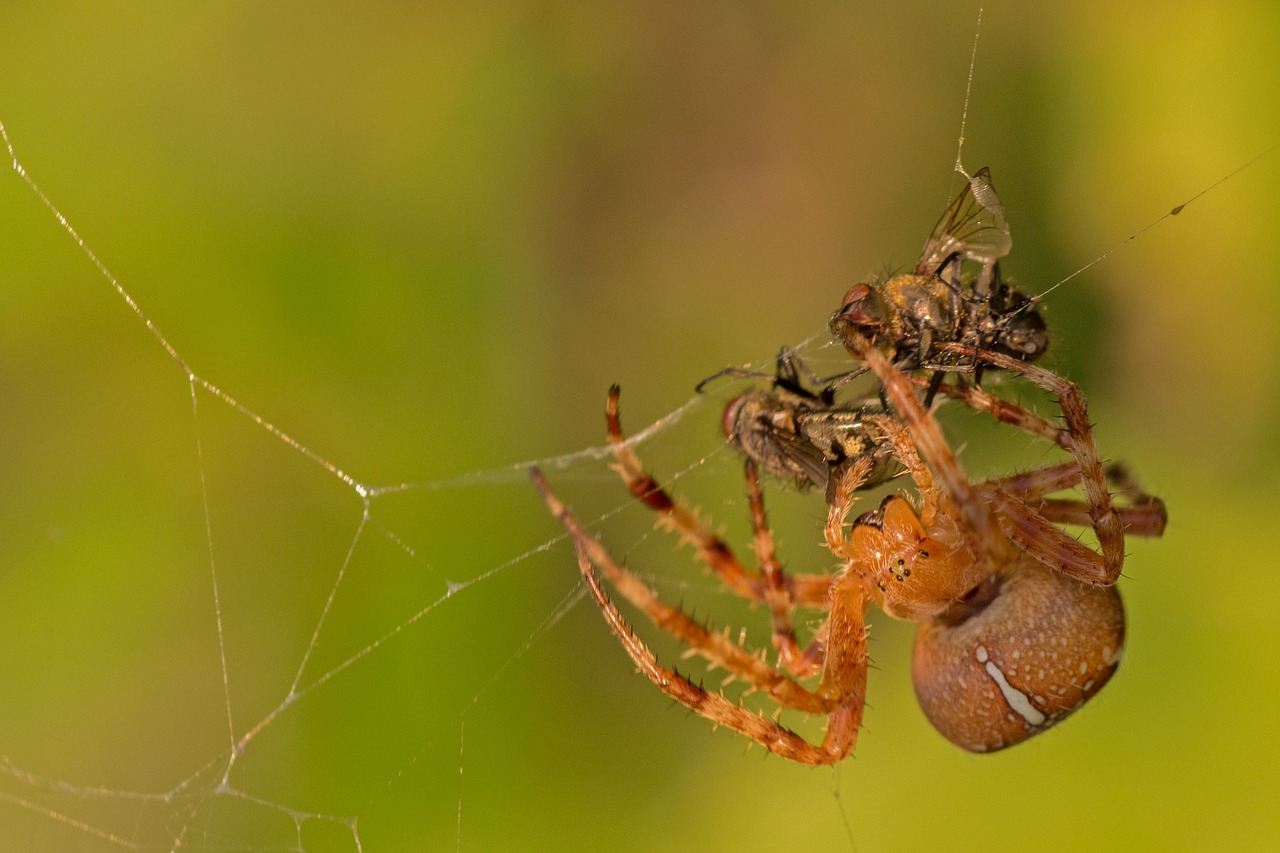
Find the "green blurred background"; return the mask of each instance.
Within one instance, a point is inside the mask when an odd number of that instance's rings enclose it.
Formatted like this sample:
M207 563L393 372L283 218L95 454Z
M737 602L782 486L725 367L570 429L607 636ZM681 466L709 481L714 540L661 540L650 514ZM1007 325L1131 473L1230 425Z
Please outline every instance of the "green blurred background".
M834 771L792 767L676 708L635 673L580 590L572 558L517 466L598 445L604 388L619 381L634 430L688 403L694 383L728 363L765 364L779 345L815 337L851 280L910 263L958 183L952 169L978 8L965 4L491 4L132 4L128 6L8 3L0 30L0 114L22 162L195 372L362 484L403 487L363 505L356 490L187 378L13 172L0 179L0 417L0 850L226 848L352 850L356 828L364 850L1042 849L1262 849L1276 838L1279 560L1260 535L1275 521L1280 402L1280 297L1272 251L1280 232L1280 152L1265 158L1052 294L1053 365L1085 386L1104 452L1129 461L1172 510L1165 540L1133 543L1122 586L1131 617L1127 659L1114 683L1065 726L1002 755L972 758L941 741L916 709L908 679L910 626L876 622L871 707L856 755ZM1280 139L1280 16L1270 4L987 4L969 106L965 165L990 165L1015 233L1009 271L1033 292L1063 278ZM552 477L627 562L717 621L751 622L753 641L768 640L762 613L737 610L626 498L601 461L577 456ZM744 543L741 485L716 433L719 398L695 404L643 450L647 461ZM771 493L791 566L820 570L814 497ZM974 472L1009 470L1012 452L1045 456L1020 436L996 447L971 417ZM230 744L289 698L296 675L301 694L253 738L216 794Z

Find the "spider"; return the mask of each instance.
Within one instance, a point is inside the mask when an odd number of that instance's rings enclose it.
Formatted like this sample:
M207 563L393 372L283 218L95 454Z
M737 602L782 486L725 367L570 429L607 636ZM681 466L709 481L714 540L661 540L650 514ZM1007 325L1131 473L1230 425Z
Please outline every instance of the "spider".
M919 508L895 495L845 529L854 496L875 468L870 456L855 458L842 473L825 527L826 545L844 564L835 575L785 573L775 553L753 458L743 462L758 568L746 568L726 543L647 474L624 438L618 411L619 390L611 388L606 408L610 446L628 489L688 542L731 591L769 607L777 667L668 604L620 563L571 513L535 467L530 473L548 508L573 539L583 579L610 626L640 670L666 694L719 725L726 725L786 759L814 765L835 763L854 749L865 702L868 664L866 610L875 603L891 615L921 622L912 669L917 695L927 717L946 738L972 752L1007 747L1053 725L1093 695L1115 670L1123 643L1124 611L1112 583L1120 568L1108 554L1091 551L1057 525L1091 523L1103 541L1099 517L1114 518L1122 533L1157 537L1164 529L1164 508L1117 470L1112 475L1133 505L1114 509L1104 481L1108 510L1097 510L1088 482L1097 473L1078 459L976 484L969 482L909 379L875 349L866 356L898 414L870 416L867 423L915 482L920 494ZM786 708L827 716L827 730L817 744L662 665L622 618L596 573L603 573L621 595L692 650ZM1035 433L1054 430L1053 424L992 397L990 412ZM826 611L826 620L808 645L801 646L793 627L797 607ZM1047 497L1080 484L1085 485L1086 502ZM1053 439L1074 449L1075 414L1064 411L1070 426ZM1066 383L1051 373L1046 382Z
M1049 343L1048 331L1032 300L1002 280L998 261L1007 255L1013 243L1002 205L991 181L988 167L977 171L936 224L912 273L896 275L884 280L857 284L848 290L829 324L832 331L856 359L863 360L863 346L870 345L888 352L897 366L909 370L923 368L935 370L935 385L949 371L971 371L979 378L986 363L972 357L974 350L994 351L1024 361L1034 361L1046 351ZM968 359L952 356L940 358L934 342L961 342L969 345ZM977 275L967 275L962 268L964 260L981 264Z

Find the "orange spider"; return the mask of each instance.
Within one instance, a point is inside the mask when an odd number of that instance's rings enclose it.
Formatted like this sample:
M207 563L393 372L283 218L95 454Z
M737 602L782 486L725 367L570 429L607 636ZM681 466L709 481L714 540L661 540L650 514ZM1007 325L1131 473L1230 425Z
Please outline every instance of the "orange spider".
M1124 634L1123 608L1113 584L1123 559L1123 533L1158 537L1164 528L1164 505L1114 473L1131 505L1114 508L1087 426L1083 405L1058 376L1030 376L1052 385L1064 405L1065 429L977 389L946 387L948 394L1065 447L1076 459L975 485L966 478L930 412L920 402L910 380L875 349L865 355L898 415L867 418L886 450L914 480L920 493L920 508L895 495L846 528L855 493L875 468L871 454L845 464L824 530L828 547L844 564L835 575L785 573L775 554L753 459L746 459L745 471L758 569L746 568L722 539L648 475L624 439L618 413L618 388L611 388L606 411L611 448L627 486L685 540L734 593L769 607L777 667L668 604L614 559L602 543L583 528L535 468L530 473L550 510L574 540L581 573L608 623L640 670L665 693L710 720L744 734L782 757L809 764L830 764L848 755L855 745L865 702L868 664L865 613L873 603L891 615L920 622L913 667L917 695L928 719L951 741L971 751L989 751L1011 745L1051 726L1096 693L1118 665ZM697 654L741 679L783 707L828 716L825 737L816 745L769 718L703 688L661 664L628 625L604 591L597 570L630 602ZM802 647L793 628L796 607L826 611L827 618L810 643ZM1102 551L1093 551L1062 530L1058 524L1093 525ZM1047 497L1078 485L1084 486L1086 501ZM1005 356L981 351L977 356L999 368ZM1031 366L1016 362L1025 376Z

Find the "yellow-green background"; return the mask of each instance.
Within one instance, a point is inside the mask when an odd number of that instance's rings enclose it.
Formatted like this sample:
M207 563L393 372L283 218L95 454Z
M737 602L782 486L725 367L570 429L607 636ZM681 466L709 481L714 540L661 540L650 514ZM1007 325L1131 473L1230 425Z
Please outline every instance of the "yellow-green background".
M686 402L697 379L816 334L851 280L910 262L948 196L977 9L967 4L635 4L8 4L0 20L0 114L24 164L195 372L364 484L412 486L374 500L363 533L357 492L205 391L190 395L185 376L12 172L0 185L0 850L117 849L97 831L146 848L350 850L352 833L323 820L294 821L282 808L355 819L365 850L1262 849L1277 837L1280 560L1274 544L1280 375L1280 153L1273 153L1053 294L1054 365L1085 386L1105 453L1128 460L1171 507L1165 540L1132 543L1123 586L1131 620L1127 658L1115 682L1065 727L996 757L965 756L931 732L910 697L908 627L877 622L871 707L856 755L836 771L791 767L675 708L634 672L577 586L571 554L539 507L515 464L597 445L604 387L622 382L628 423L639 428ZM1280 18L1269 4L987 4L978 51L964 162L991 165L1016 236L1010 271L1033 291L1061 279L1280 138ZM644 453L664 475L683 470L699 503L741 539L742 504L711 404L696 405ZM577 461L554 475L589 519L622 507L603 535L641 571L686 573L695 595L712 587L634 511L598 461ZM394 635L285 709L249 746L230 777L233 788L279 809L212 792L213 767L236 738L283 701L344 560L343 581L300 683L307 686L389 631ZM812 507L780 495L809 524L782 542L794 568L823 568ZM217 578L229 685L224 690L212 586ZM977 440L972 464L1005 458Z

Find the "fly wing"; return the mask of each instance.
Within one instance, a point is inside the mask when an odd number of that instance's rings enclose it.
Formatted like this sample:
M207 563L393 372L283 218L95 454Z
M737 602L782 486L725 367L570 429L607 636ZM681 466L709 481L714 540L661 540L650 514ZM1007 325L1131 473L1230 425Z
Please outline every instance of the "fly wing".
M1006 256L1011 249L1012 239L1002 205L991 181L989 167L983 167L974 174L967 185L948 207L930 235L915 269L917 275L934 275L942 265L954 259L974 261L986 265Z
M780 455L786 459L793 465L795 470L802 471L805 478L819 488L825 489L830 475L830 464L819 448L793 433L771 430L768 439Z

